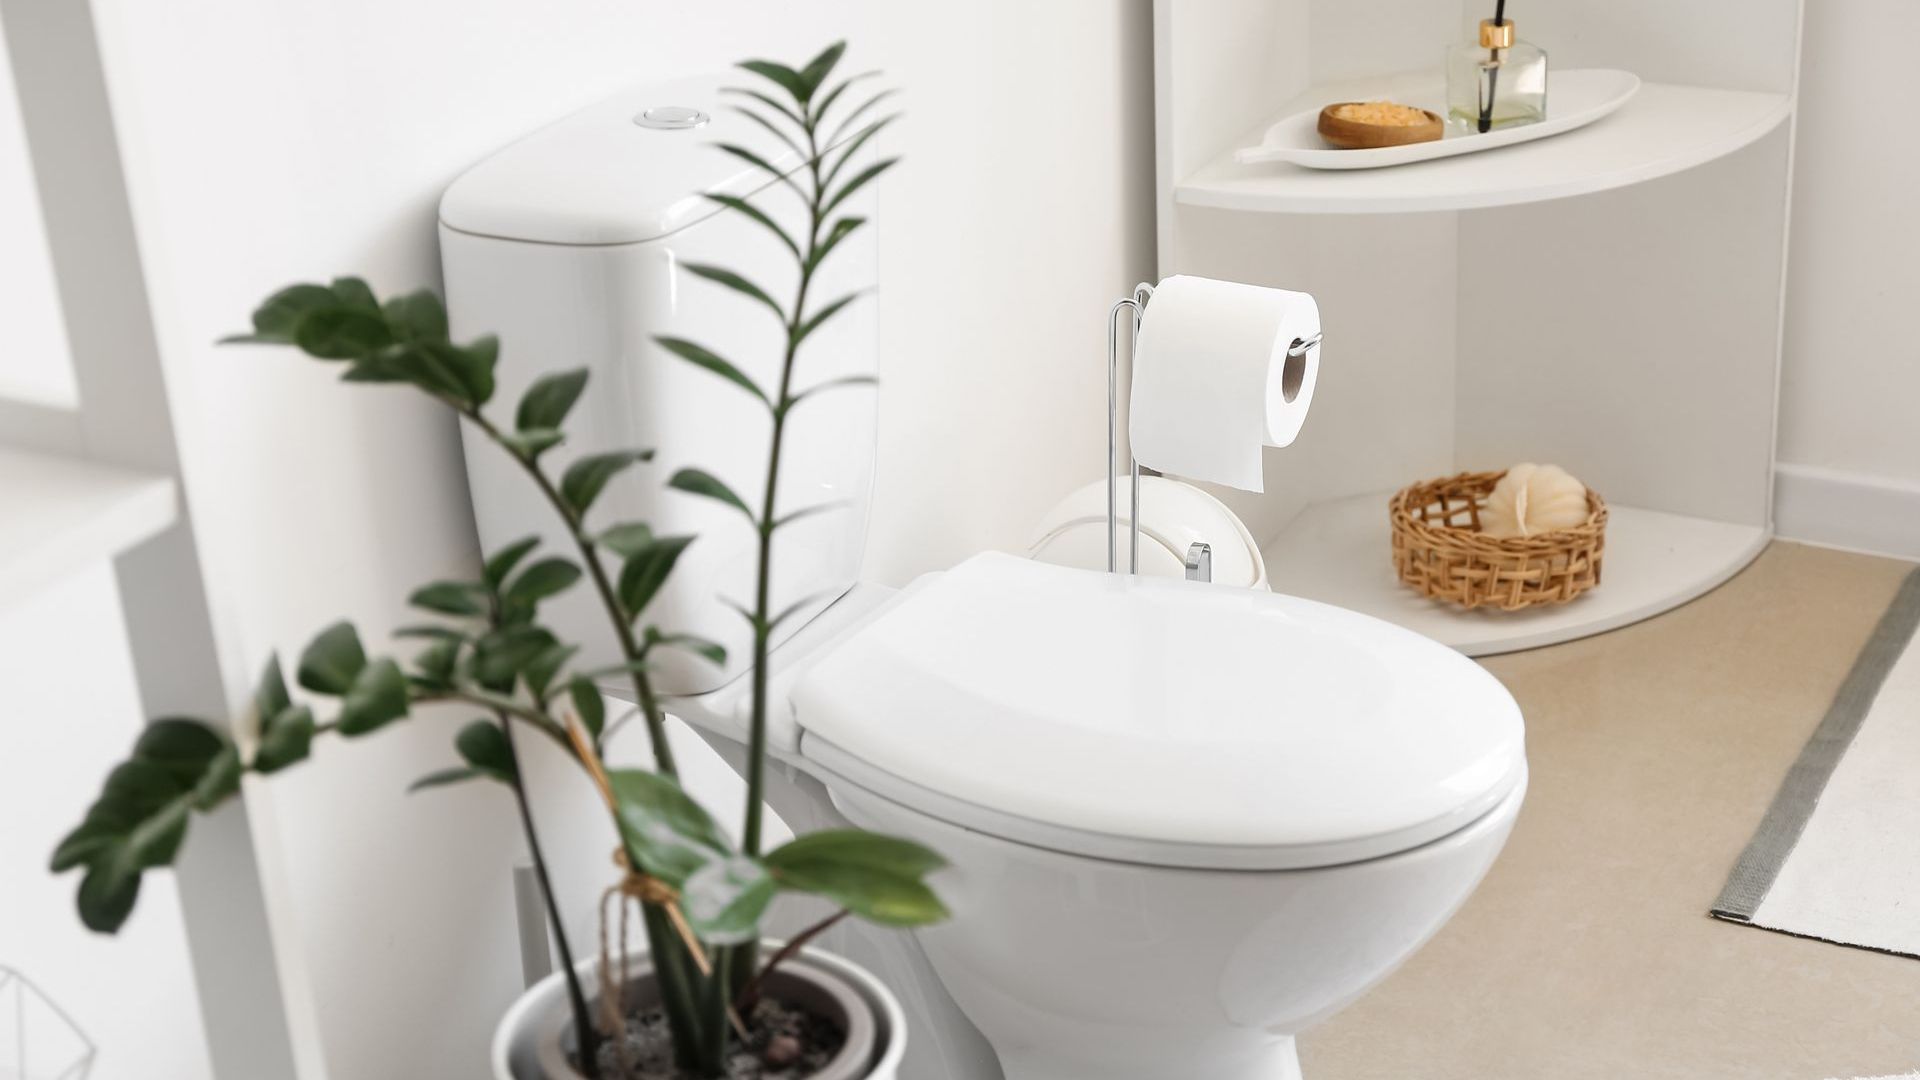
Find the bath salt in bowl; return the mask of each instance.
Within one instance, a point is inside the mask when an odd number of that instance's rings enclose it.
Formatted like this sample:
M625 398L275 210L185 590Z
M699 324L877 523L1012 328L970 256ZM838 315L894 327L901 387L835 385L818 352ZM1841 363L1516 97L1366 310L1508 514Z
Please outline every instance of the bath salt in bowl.
M1340 149L1372 149L1438 140L1443 136L1444 124L1437 114L1419 108L1386 101L1334 103L1321 109L1316 130L1328 144Z

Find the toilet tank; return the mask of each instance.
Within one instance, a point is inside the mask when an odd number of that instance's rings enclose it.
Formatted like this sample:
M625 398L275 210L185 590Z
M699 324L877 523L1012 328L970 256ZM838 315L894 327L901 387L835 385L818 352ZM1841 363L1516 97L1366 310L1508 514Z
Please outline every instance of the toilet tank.
M666 486L677 469L696 466L720 478L758 512L766 479L771 423L767 408L737 386L658 347L656 334L687 338L709 347L772 392L777 388L786 334L773 314L749 298L686 272L687 263L714 263L740 273L788 305L799 280L793 256L767 229L700 196L719 192L745 198L798 237L806 232L805 212L791 189L714 145L741 144L787 171L801 167L801 157L730 107L741 98L719 92L751 78L740 74L637 87L536 132L479 163L452 184L441 201L439 232L451 329L456 341L494 332L502 343L491 420L510 429L521 393L542 373L586 367L589 385L565 424L567 440L541 459L555 480L580 455L626 448L653 449L656 457L615 477L588 513L590 533L638 520L660 535L697 535L639 622L717 640L729 650L724 668L666 649L655 681L664 694L713 690L745 669L751 658L747 623L722 598L752 607L757 563L757 534L737 509ZM861 565L875 450L875 389L858 384L822 393L793 409L787 421L776 514L831 504L778 530L771 611L801 605L776 629L776 642L787 637L854 584ZM560 520L517 464L470 424L462 432L475 519L486 552L538 533L544 551L578 557ZM806 341L794 371L793 389L876 371L876 302L871 294L850 305ZM589 580L542 605L542 620L584 650L575 663L586 668L618 661L617 641ZM808 309L876 284L875 229L871 223L847 239L812 280ZM872 217L859 196L837 212ZM610 577L618 578L617 555L602 555Z

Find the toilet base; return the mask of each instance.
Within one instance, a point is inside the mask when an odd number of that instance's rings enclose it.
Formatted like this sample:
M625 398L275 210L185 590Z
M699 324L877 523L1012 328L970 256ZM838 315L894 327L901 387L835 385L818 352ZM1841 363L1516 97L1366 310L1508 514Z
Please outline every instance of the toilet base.
M1063 1061L1036 1050L1030 1054L1004 1049L999 1056L1007 1080L1187 1080L1302 1080L1294 1038L1281 1037L1255 1057L1229 1062L1196 1060L1192 1059L1137 1061L1134 1068L1117 1069L1110 1061L1093 1066L1083 1061Z

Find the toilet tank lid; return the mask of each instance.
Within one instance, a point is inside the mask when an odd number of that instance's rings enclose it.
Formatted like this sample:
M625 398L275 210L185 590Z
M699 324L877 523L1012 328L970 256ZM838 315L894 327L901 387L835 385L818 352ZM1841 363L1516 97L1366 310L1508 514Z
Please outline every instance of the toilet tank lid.
M1266 869L1330 865L1407 850L1468 825L1497 805L1525 779L1524 734L1519 708L1501 684L1474 662L1430 640L1381 620L1299 598L1178 581L1103 574L987 553L924 582L834 646L792 691L804 756L848 780L947 820L1025 842L1156 864Z
M696 77L634 87L538 130L486 158L455 180L442 196L439 219L446 228L483 236L562 245L602 245L635 243L658 239L721 211L701 193L727 194L746 198L776 182L757 167L716 147L721 142L745 147L783 171L800 167L801 156L736 109L750 100L721 89L749 85L754 78L744 72ZM693 110L706 118L699 126L679 126Z

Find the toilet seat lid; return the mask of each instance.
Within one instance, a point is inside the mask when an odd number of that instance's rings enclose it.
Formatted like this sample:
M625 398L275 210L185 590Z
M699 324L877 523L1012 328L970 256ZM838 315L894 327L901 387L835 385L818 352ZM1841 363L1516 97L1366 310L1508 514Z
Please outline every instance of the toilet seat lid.
M1381 620L1299 598L1237 588L1067 569L990 552L921 580L820 657L792 690L803 755L833 774L932 816L1014 840L1102 857L1162 865L1262 869L1332 865L1404 851L1466 826L1497 805L1525 776L1521 712L1504 687L1480 666L1442 645Z

